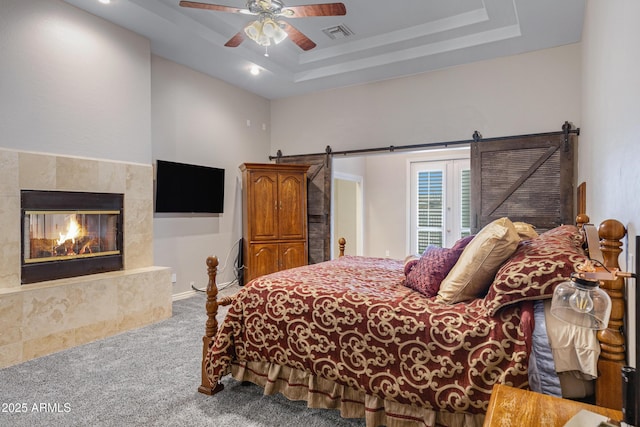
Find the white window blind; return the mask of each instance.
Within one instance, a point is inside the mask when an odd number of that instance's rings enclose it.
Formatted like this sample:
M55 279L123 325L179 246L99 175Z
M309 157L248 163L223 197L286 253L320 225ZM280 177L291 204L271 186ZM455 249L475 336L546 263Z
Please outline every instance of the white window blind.
M442 246L444 234L444 170L423 170L417 172L417 211L418 219L417 234L418 248L425 248L430 245Z
M442 161L423 161L411 163L411 181L410 185L411 197L411 235L410 242L413 253L421 254L427 246L432 245L443 247L450 247L459 238L470 234L470 170L468 158Z
M459 183L460 222L460 237L465 237L471 235L471 171L468 163L459 169L460 185Z

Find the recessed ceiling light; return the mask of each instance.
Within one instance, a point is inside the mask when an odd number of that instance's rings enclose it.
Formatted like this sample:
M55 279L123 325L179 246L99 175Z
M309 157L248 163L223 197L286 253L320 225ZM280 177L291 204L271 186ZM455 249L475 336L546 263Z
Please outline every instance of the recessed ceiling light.
M253 65L250 69L250 73L255 76L257 76L260 72L260 67L256 66L258 65Z
M111 2L111 0L98 0L100 3L105 4L110 4Z

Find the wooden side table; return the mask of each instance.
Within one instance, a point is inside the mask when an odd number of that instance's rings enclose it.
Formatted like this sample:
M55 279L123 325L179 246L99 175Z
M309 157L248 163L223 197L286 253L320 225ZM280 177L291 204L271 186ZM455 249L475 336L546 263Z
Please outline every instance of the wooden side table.
M601 407L524 390L498 384L493 387L488 409L483 426L488 427L504 427L508 426L521 427L562 427L570 418L583 409L606 416L616 421L622 420L622 411Z

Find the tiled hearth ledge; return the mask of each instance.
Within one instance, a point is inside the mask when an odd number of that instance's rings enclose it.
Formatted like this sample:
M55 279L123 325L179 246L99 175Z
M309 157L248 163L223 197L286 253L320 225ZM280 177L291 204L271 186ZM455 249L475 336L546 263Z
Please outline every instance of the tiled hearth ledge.
M38 357L153 323L171 316L172 312L170 269L165 267L148 267L143 268L62 279L23 286L17 289L0 289L0 368L23 362Z

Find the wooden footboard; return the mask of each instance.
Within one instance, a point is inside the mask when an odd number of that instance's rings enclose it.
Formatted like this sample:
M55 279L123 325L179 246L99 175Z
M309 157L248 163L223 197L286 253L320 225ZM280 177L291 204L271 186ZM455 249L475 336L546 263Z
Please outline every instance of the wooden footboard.
M220 391L225 387L220 383L213 385L210 382L206 374L205 365L206 356L211 343L217 332L218 327L218 323L216 318L219 306L229 305L234 300L230 297L226 297L218 301L218 290L216 282L217 268L219 262L216 256L212 256L207 258L206 262L209 280L206 291L207 296L206 303L206 308L207 318L205 328L205 333L203 337L203 346L201 368L201 384L198 389L199 392L209 395L212 395Z

